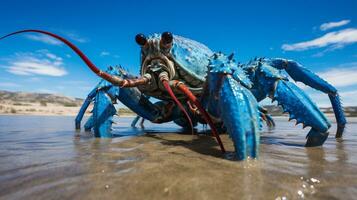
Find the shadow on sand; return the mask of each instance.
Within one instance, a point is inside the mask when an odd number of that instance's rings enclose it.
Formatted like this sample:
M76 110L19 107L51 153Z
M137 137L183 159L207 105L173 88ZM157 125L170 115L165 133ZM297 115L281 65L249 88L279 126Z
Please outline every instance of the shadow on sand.
M145 137L149 137L160 141L161 144L171 146L179 146L184 147L193 151L201 154L204 155L215 156L213 157L223 158L225 157L222 153L216 141L213 137L205 135L194 135L192 139L193 140L191 140L171 139L165 138L152 132L146 134Z

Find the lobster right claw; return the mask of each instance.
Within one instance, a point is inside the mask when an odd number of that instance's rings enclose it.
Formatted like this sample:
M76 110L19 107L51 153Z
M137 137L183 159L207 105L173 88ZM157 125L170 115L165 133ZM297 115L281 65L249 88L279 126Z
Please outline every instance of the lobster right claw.
M234 143L236 155L239 160L243 160L249 157L256 158L259 152L260 134L260 117L258 109L258 104L255 98L251 92L246 88L241 85L236 81L230 77L226 77L223 81L218 100L218 104L220 111L220 116L228 132Z
M245 84L242 80L246 75L235 68L236 64L230 57L227 57L222 54L215 54L210 63L211 69L208 75L209 94L210 94L208 105L208 111L214 116L221 119L234 143L236 156L238 160L243 160L249 157L255 158L258 157L259 151L261 121L259 107L257 100L247 87L249 87L249 84ZM240 73L238 77L236 73Z

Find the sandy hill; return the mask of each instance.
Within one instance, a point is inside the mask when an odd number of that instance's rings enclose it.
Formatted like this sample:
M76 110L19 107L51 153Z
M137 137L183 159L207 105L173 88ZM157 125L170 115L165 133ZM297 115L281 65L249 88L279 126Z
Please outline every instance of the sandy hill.
M42 93L13 92L7 91L0 91L0 114L21 114L44 115L76 115L83 101L82 99L67 97L62 95Z
M0 102L3 101L9 101L21 103L38 103L42 102L42 104L46 103L50 103L57 104L70 107L71 106L76 107L74 106L79 106L82 104L83 100L84 99L66 97L66 96L54 94L40 93L15 92L5 91L0 91Z

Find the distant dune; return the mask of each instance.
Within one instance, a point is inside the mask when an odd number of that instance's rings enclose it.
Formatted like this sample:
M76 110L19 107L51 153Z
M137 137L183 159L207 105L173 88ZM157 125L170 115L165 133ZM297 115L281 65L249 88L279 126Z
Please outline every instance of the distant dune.
M71 115L73 116L77 114L84 99L67 97L62 95L42 93L13 92L0 90L0 114L5 114L38 115ZM270 105L265 107L271 115L279 116L282 115L282 110L279 106ZM357 116L357 106L355 107L345 107L346 115L349 116ZM122 115L136 115L132 111L126 108L120 108L119 113ZM322 111L329 115L333 115L332 108L321 108ZM91 109L92 111L92 105L87 110L86 114L90 114Z
M77 98L73 98L57 94L39 93L18 92L2 91L0 89L0 114L7 115L47 115L51 116L55 115L72 116L76 116L82 104L84 99ZM131 116L136 115L132 111L126 108L120 108L119 112L121 116ZM90 114L92 109L92 105L90 105L86 112L86 115Z
M0 114L8 114L43 115L76 115L84 99L72 98L60 95L41 93L14 92L5 91L0 91Z
M280 106L270 105L266 105L268 106L263 106L269 111L267 112L274 116L280 116L284 114L282 114L283 110ZM348 107L344 107L345 112L346 116L351 117L357 117L357 106L350 106ZM321 111L325 113L325 114L329 116L333 116L334 115L332 107L324 107L319 109L321 110Z

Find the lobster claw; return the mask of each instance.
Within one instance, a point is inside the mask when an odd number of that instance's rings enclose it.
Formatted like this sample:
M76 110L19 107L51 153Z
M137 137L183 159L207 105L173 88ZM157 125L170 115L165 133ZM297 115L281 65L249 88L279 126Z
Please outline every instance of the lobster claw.
M220 112L220 116L228 132L234 143L237 159L242 160L248 157L256 158L258 156L260 139L260 117L258 108L258 104L255 98L251 92L236 81L230 77L226 77L223 81L219 96L218 97L218 105Z
M255 158L258 157L260 137L260 114L257 100L247 87L248 83L245 73L237 68L233 60L222 54L216 54L211 61L211 70L208 75L209 85L209 94L208 111L214 116L221 119L229 134L234 143L236 156L238 160L243 160L249 157Z

